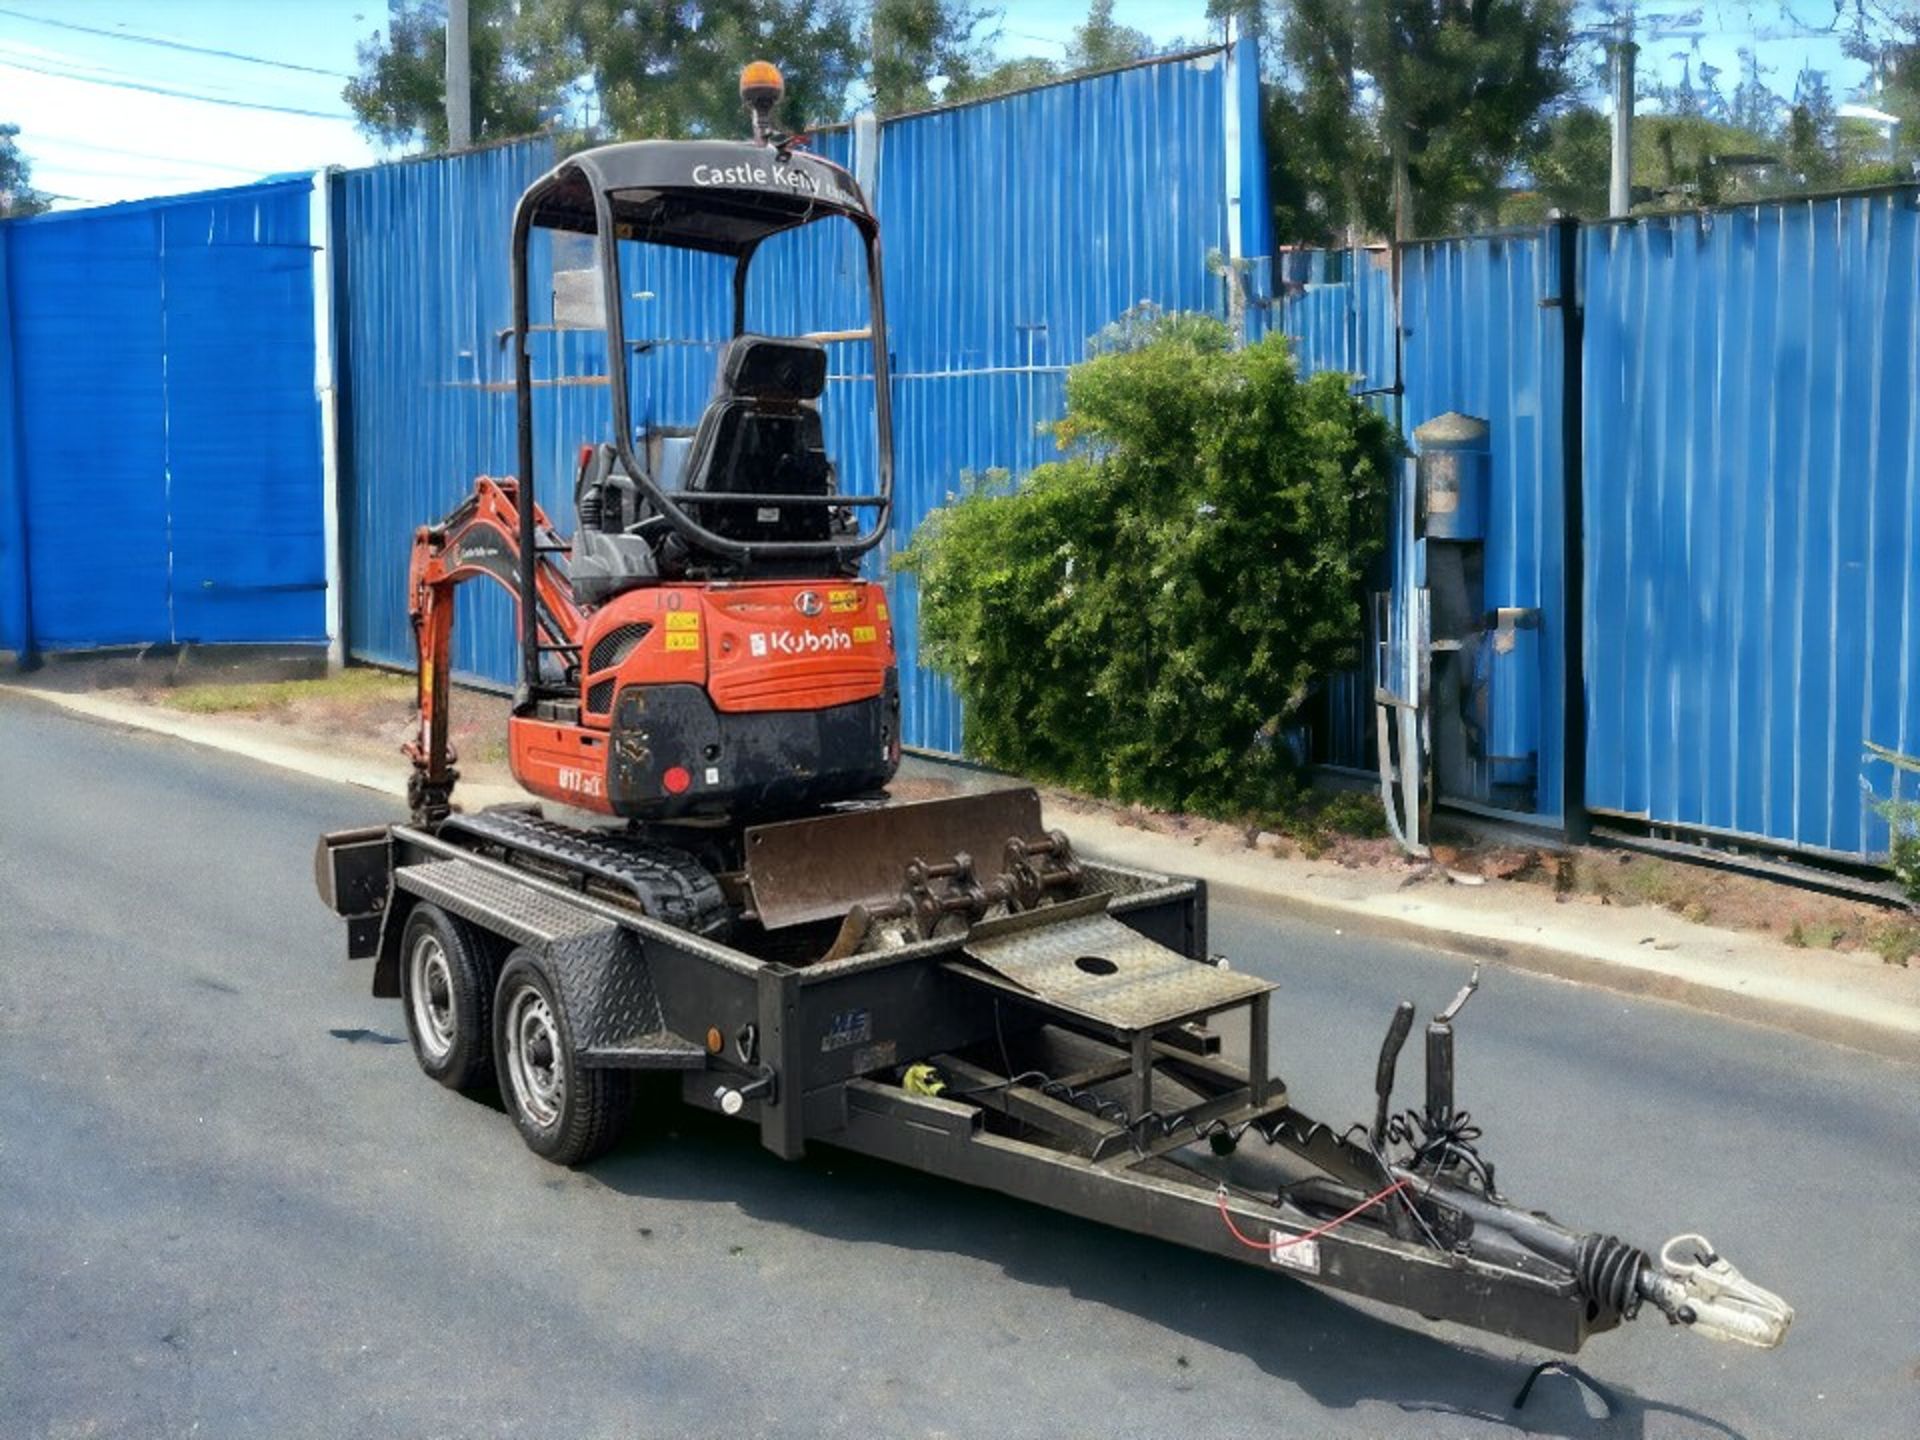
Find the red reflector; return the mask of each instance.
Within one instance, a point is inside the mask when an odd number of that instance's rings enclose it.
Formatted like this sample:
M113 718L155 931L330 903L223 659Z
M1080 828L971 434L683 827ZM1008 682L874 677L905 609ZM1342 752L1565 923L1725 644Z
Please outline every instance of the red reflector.
M667 793L676 795L685 792L691 784L691 774L684 766L674 766L667 769L662 776L663 786Z

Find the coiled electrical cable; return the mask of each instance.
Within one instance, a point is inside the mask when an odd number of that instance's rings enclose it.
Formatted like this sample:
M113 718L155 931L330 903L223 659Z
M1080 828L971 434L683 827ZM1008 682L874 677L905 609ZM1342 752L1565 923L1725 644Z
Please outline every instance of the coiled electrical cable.
M1465 1109L1451 1112L1442 1123L1434 1123L1421 1111L1410 1109L1390 1117L1386 1132L1388 1142L1408 1145L1411 1151L1407 1168L1418 1170L1425 1168L1430 1176L1457 1165L1477 1178L1486 1197L1492 1200L1500 1199L1494 1183L1494 1166L1479 1155L1476 1145L1483 1133Z

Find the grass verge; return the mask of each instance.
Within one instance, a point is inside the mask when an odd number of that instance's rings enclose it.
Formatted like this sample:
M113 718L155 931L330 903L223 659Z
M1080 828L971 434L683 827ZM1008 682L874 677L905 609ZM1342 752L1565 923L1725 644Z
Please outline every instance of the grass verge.
M351 667L322 678L254 682L189 684L155 693L157 701L168 708L195 715L260 715L288 709L307 701L359 703L385 701L411 702L415 682L410 676L364 667Z

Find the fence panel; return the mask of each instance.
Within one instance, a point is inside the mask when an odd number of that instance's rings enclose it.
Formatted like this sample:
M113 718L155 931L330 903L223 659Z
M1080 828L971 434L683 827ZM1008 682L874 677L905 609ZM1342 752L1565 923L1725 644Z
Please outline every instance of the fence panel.
M349 649L358 658L410 667L414 659L405 582L416 527L440 518L468 491L476 474L510 474L514 468L512 369L503 330L512 321L509 258L513 208L521 192L554 162L552 143L542 140L352 172L334 178L341 290L338 351L343 397L343 517ZM548 331L532 337L538 435L545 443L538 499L560 518L570 470L556 410L579 409L583 386L555 383L603 372L604 344L598 335ZM474 584L462 592L455 638L455 670L463 676L509 684L517 672L511 598L496 587ZM550 303L550 286L536 282L529 288L536 304Z
M1275 328L1288 336L1303 374L1332 370L1352 376L1354 391L1371 396L1398 422L1393 406L1398 370L1395 302L1391 252L1382 245L1344 250L1289 250L1275 258L1273 296L1250 315L1249 333L1256 338Z
M1890 794L1901 777L1865 756L1865 741L1913 753L1920 745L1920 234L1914 190L1632 221L1585 231L1588 802L1597 811L1849 857L1884 852L1888 834L1862 787Z
M1560 310L1541 301L1553 299L1552 237L1538 231L1432 242L1406 247L1402 253L1402 411L1407 435L1447 411L1472 415L1489 423L1492 459L1482 556L1485 608L1531 608L1541 614L1538 673L1516 670L1495 676L1493 705L1509 707L1512 734L1530 735L1537 744L1537 816L1558 822L1562 806L1564 656L1563 499L1566 481L1562 423L1564 396ZM1496 709L1492 724L1496 735L1508 727Z
M7 222L6 306L13 394L0 397L8 422L10 503L20 535L13 554L11 642L20 648L67 650L129 644L314 641L325 639L320 433L313 379L314 329L308 181L298 180Z

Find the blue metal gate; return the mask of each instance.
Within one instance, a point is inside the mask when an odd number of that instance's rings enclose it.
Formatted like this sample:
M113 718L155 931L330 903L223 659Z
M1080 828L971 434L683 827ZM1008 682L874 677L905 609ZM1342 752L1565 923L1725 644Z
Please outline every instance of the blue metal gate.
M309 182L303 179L11 222L0 227L5 315L0 376L12 382L0 399L0 478L7 493L0 522L0 645L17 650L68 650L131 644L325 640L325 575Z
M1902 773L1868 757L1867 743L1920 753L1920 190L1880 194L1771 204L1594 227L1585 231L1588 799L1595 811L1854 858L1886 851L1887 829L1868 793L1893 794Z

